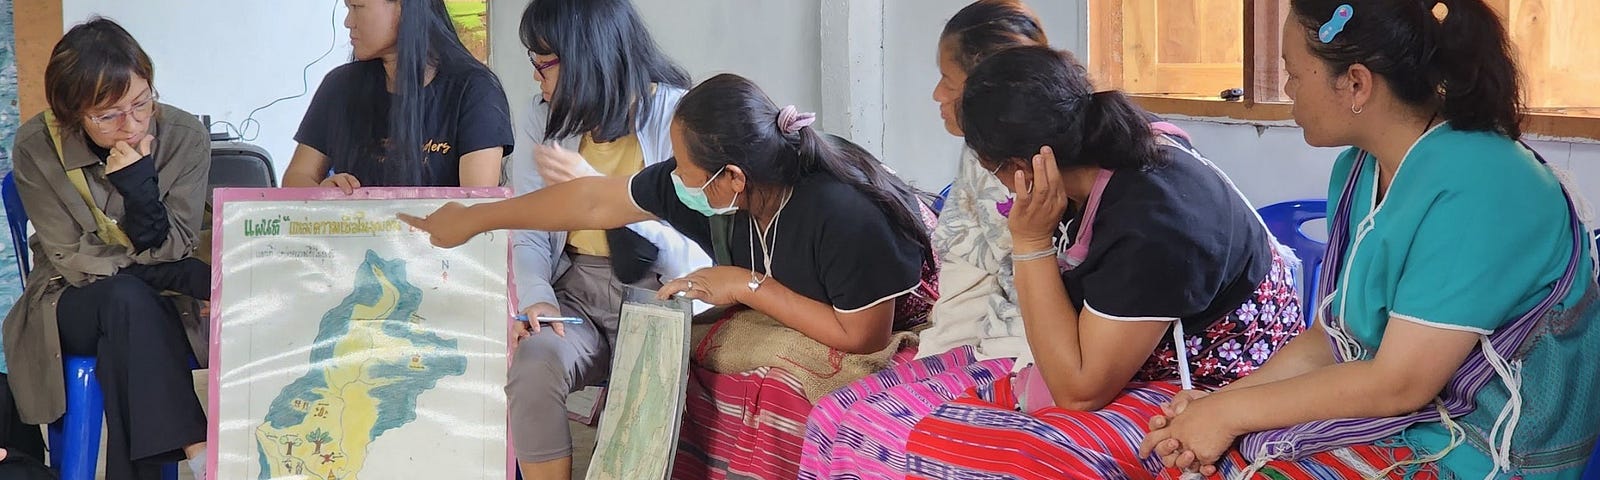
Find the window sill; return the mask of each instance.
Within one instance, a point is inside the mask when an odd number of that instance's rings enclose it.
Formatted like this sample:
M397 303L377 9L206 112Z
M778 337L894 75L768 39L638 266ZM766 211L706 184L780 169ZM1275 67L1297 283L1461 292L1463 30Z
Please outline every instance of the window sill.
M1292 121L1292 105L1285 103L1258 103L1247 101L1228 101L1160 96L1132 95L1134 102L1150 112L1165 115L1179 115L1207 119L1226 119L1245 123L1270 124ZM1592 142L1600 141L1600 113L1591 109L1579 112L1563 114L1533 111L1526 114L1523 127L1526 133L1550 139Z
M1258 103L1246 101L1229 101L1161 96L1134 95L1130 96L1136 104L1153 113L1167 115L1180 115L1201 118L1227 119L1252 122L1283 122L1292 120L1292 108L1290 104L1270 103Z

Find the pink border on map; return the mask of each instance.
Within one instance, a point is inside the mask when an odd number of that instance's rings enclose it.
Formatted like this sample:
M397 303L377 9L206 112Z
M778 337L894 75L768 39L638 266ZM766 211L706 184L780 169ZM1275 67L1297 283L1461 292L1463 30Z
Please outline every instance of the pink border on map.
M500 187L451 188L447 187L369 187L357 189L348 196L338 189L328 188L219 188L214 190L213 211L212 276L211 299L221 299L221 288L223 249L223 222L225 208L229 203L257 201L326 201L349 200L426 199L459 199L510 198L511 188ZM216 447L220 438L220 425L216 415L220 410L220 371L217 367L221 362L221 308L210 308L210 352L207 366L209 379L208 390L207 478L217 478L220 452ZM508 290L507 323L508 355L515 346L511 343L511 319L517 304L516 289L509 287L514 284L511 250L507 250L507 277ZM506 435L507 443L507 480L515 480L517 471L508 424Z

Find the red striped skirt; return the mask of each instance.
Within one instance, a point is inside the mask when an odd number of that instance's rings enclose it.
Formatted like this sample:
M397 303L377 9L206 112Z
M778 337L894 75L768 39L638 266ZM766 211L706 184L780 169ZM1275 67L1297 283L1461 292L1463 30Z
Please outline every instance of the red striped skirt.
M736 374L720 374L692 365L684 416L672 477L683 480L757 479L790 480L797 478L807 419L814 405L805 397L796 378L784 369L767 367ZM903 349L894 357L895 364L910 361L916 349Z
M971 393L943 406L915 426L908 440L908 478L949 480L968 479L1179 479L1178 470L1163 470L1158 459L1139 459L1136 450L1148 432L1148 420L1161 413L1159 407L1180 389L1174 384L1159 382L1132 384L1103 409L1089 413L1052 407L1029 413L1015 411L1016 400L1010 378L995 382L989 401ZM1414 457L1412 450L1402 446L1363 445L1317 454L1298 461L1268 462L1251 477L1273 479L1355 480L1368 478L1391 465ZM1249 466L1236 450L1227 455L1213 479L1226 479ZM1437 470L1429 466L1393 472L1382 478L1437 480Z

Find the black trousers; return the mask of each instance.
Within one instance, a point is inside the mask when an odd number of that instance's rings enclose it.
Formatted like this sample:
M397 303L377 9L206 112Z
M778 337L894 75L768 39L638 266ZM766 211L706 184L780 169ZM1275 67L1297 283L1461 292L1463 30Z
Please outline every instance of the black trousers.
M23 423L17 411L14 399L5 374L0 374L0 449L5 449L8 455L4 463L38 463L44 458L45 448L40 427ZM11 478L4 475L9 472L5 467L0 467L0 479Z
M191 350L175 308L160 292L166 290L199 292L200 279L209 287L209 269L201 261L187 261L131 269L80 288L69 287L62 292L57 309L63 353L73 355L93 355L97 357L97 377L103 393L107 427L106 480L159 480L161 465L185 459L182 447L205 441L207 424L204 412L195 394L189 359Z

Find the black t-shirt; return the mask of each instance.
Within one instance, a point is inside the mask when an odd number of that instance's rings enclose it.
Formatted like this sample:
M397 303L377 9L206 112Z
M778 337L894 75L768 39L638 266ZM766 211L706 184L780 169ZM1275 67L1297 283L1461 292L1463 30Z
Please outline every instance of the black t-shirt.
M920 246L893 231L891 220L871 199L853 187L826 173L817 173L797 185L767 239L773 252L772 278L797 293L848 313L864 309L911 291L919 285L923 256ZM710 252L714 252L712 220L682 204L676 195L670 175L676 167L676 159L646 167L631 180L631 196L637 206L663 220ZM731 216L731 231L715 233L724 236L732 265L762 273L764 261L760 245L752 242L749 214L741 211Z
M1204 327L1237 309L1269 274L1273 253L1266 232L1250 206L1219 174L1179 148L1161 146L1164 163L1148 170L1117 170L1103 191L1087 256L1077 268L1062 274L1070 296L1081 310L1086 307L1111 318L1127 320L1182 319L1187 332L1201 331ZM1068 213L1067 239L1075 238L1082 221L1082 212Z
M440 69L430 83L423 88L424 100L423 128L417 148L421 150L420 185L386 185L391 186L460 186L459 161L462 155L484 149L500 147L503 156L512 153L514 137L507 100L503 90L491 73L484 69L459 67L452 69ZM383 69L379 60L345 64L330 72L319 87L295 136L296 141L315 149L328 157L334 172L352 174L366 186L385 186L382 161L386 156L389 94L374 95L373 91L383 88Z

